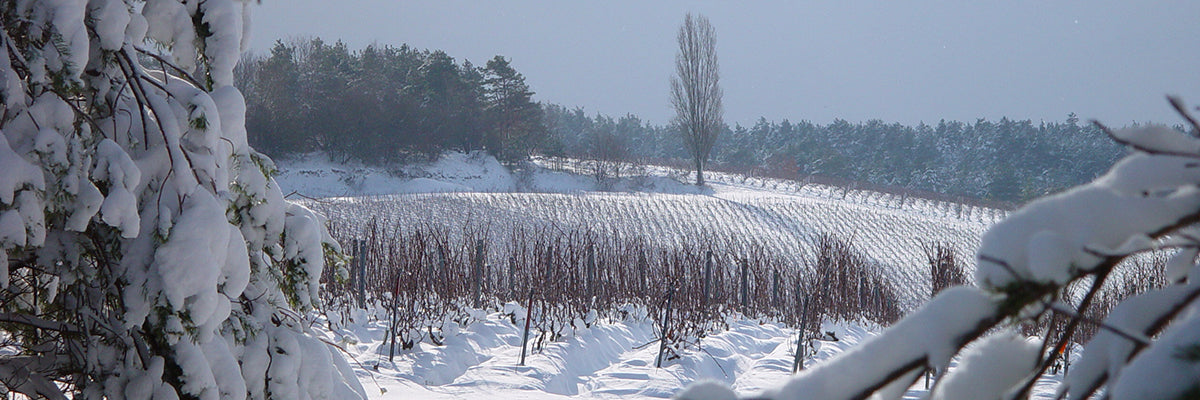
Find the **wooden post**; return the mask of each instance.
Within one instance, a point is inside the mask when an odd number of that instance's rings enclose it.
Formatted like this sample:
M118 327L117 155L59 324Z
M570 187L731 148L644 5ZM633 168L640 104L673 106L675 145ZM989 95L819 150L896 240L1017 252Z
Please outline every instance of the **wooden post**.
M391 342L389 349L389 363L393 362L395 351L397 314L398 306L399 306L398 299L401 276L401 271L397 269L394 271L395 277L392 298L390 325L389 334Z
M473 276L474 280L473 300L475 309L479 309L481 306L482 294L482 280L484 256L484 241L480 239L476 242L474 266Z
M663 355L667 346L668 329L670 325L670 322L673 292L675 291L673 286L669 288L666 300L666 305L665 314L661 330L660 346L660 350L657 357L656 368L661 368L663 359Z
M433 282L436 280L435 276L435 268L432 260L425 257L421 257L421 263L424 267L425 274L418 287L427 290L433 290ZM421 255L428 254L425 253Z
M445 248L440 242L437 247L439 259L439 265L438 276L442 279L438 279L443 283L447 282L446 275L448 272L448 261Z
M639 252L638 263L638 269L639 273L638 284L639 295L646 293L646 271L648 267L648 263L644 249Z
M724 288L724 279L725 277L722 265L714 262L713 291L713 298L716 299L723 298L725 295Z
M516 295L515 286L516 256L510 256L509 262L508 277L508 289L509 295L514 299Z
M1062 376L1068 376L1069 370L1071 364L1070 359L1071 343L1068 341L1065 346L1064 350L1062 354L1063 364L1064 362L1064 368Z
M534 289L530 288L527 304L527 314L522 339L522 349L519 364L520 366L524 366L526 357L530 326L532 318L532 310L534 306L533 301Z
M596 260L594 244L589 243L587 249L587 257L585 289L587 300L590 303L595 295Z
M704 270L703 293L703 301L702 306L707 307L710 303L710 290L712 277L713 255L713 251L709 250L706 253L706 260Z
M780 273L776 268L773 272L772 296L771 305L772 309L778 307L779 300L780 294Z
M808 310L808 298L806 297L803 302L801 314L801 322L796 347L793 369L792 373L794 374L803 369L803 361L805 357L804 339L807 322Z
M360 309L365 309L365 286L366 280L365 276L366 264L366 244L364 240L356 240L356 288L356 296L357 304Z
M748 260L744 259L742 260L741 277L741 288L740 292L741 296L741 300L742 312L745 313L748 311L748 281L748 270L749 264Z

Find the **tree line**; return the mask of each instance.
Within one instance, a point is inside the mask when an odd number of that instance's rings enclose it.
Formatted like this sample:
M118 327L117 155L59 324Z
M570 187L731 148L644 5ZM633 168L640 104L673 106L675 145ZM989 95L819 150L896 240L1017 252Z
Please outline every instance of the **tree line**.
M980 119L970 123L943 120L933 125L923 123L911 126L874 120L854 123L839 119L827 124L760 119L750 127L737 124L724 127L713 150L712 165L722 169L796 179L817 176L997 201L1016 202L1027 200L1086 182L1102 173L1126 152L1099 129L1070 114L1063 122L1037 122L1005 118L995 121ZM589 115L582 109L547 104L543 108L551 139L562 154L569 157L650 161L690 160L672 126L654 125L631 114L616 118L604 115Z
M383 162L415 156L433 156L445 150L473 151L484 150L503 160L520 160L542 146L546 135L540 107L532 101L533 92L506 58L498 55L481 67L464 60L461 64L441 50L420 50L407 46L369 45L353 52L344 42L328 43L318 38L303 40L277 41L268 54L249 54L243 57L235 77L246 98L248 139L254 147L276 158L319 150L340 161L356 159L368 162Z
M444 151L485 151L507 162L522 161L534 154L611 161L678 163L692 158L676 126L651 124L632 114L616 117L586 113L583 109L536 102L524 78L505 57L497 56L482 66L455 59L441 50L421 50L408 46L369 45L357 51L340 42L330 43L317 39L278 41L268 54L245 55L234 77L246 96L249 143L270 156L282 157L322 150L336 161L356 160L379 164L432 158ZM712 167L798 179L817 176L997 201L1020 202L1085 182L1098 175L1125 153L1100 130L1071 114L1064 121L1042 122L1004 118L997 121L982 119L971 122L947 121L911 126L874 120L854 123L839 119L827 124L759 119L754 125L722 125L711 156Z

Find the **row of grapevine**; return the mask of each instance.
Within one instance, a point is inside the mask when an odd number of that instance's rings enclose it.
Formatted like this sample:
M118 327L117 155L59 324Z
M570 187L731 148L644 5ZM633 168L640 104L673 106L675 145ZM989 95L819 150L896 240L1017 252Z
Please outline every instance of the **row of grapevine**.
M507 236L522 230L589 231L621 238L643 238L649 246L660 248L679 248L709 241L720 241L720 246L734 253L760 247L796 268L809 268L819 236L834 235L852 240L867 260L882 267L886 276L897 285L902 308L910 308L927 299L930 286L923 247L926 242L944 243L960 254L972 254L987 224L964 221L947 215L930 217L937 209L920 213L855 204L814 197L756 192L732 192L709 196L654 194L603 193L562 194L456 193L401 195L308 201L308 205L335 220L361 230L372 218L389 225L414 226L421 223L445 228L452 237L475 227L485 227L486 241L507 242ZM970 272L973 259L964 259L965 266Z
M342 316L357 302L377 303L388 310L395 335L391 351L405 351L422 341L441 345L445 334L480 317L473 310L497 310L509 312L515 321L533 308L534 349L599 320L651 317L662 320L669 307L671 313L665 336L669 353L696 342L712 331L724 329L725 316L732 312L756 317L777 319L797 326L805 320L808 330L815 332L821 319L868 320L880 325L890 324L903 314L895 289L880 269L845 240L831 235L821 236L807 268L799 268L760 245L743 246L734 251L718 236L680 247L663 248L639 237L623 237L615 232L565 231L549 228L518 227L498 241L491 238L492 227L479 225L455 234L441 225L423 224L415 227L371 221L361 227L334 219L330 231L351 250L356 263L349 280L338 280L331 270L326 277L325 306L343 309Z
M815 331L822 319L865 320L885 326L948 285L970 282L971 259L959 256L972 253L984 225L949 216L953 207L916 212L795 195L733 192L711 196L599 193L573 194L450 193L310 200L308 205L330 216L332 233L347 247L360 266L348 282L326 275L326 306L351 308L356 292L389 310L394 339L391 348L403 351L422 341L440 345L446 334L485 315L478 310L502 310L516 322L531 314L534 350L597 321L626 318L663 320L668 354L722 328L729 312L774 319ZM1099 302L1107 305L1162 281L1161 259L1136 258L1147 265L1133 275L1114 280ZM1056 320L1048 319L1026 329L1029 334L1056 332ZM1086 328L1082 340L1097 327Z

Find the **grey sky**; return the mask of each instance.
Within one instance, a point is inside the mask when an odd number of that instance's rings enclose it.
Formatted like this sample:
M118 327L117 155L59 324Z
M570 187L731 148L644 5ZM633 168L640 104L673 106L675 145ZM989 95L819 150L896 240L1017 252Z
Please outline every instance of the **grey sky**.
M532 1L265 0L253 10L252 49L265 52L276 38L313 35L329 40L342 39L354 50L372 42L444 50L451 56L481 64L496 54L505 55L527 79L538 99L616 116L631 112L653 123L669 122L668 80L673 72L676 30L686 12L705 14L716 28L727 122L749 125L760 117L827 123L838 117L852 122L873 119L910 124L923 121L1013 118L1062 121L1070 111L1117 126L1135 121L1180 122L1164 101L1164 94L1178 94L1191 104L1200 104L1200 1L1161 1L857 1Z

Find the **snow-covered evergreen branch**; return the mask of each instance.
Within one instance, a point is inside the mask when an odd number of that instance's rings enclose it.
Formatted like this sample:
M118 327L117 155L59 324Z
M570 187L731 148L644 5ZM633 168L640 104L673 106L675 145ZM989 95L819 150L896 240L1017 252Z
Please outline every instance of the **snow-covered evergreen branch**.
M242 47L247 3L231 0L17 0L0 4L0 172L0 326L12 348L0 355L0 382L5 389L32 397L162 399L364 398L365 393L337 351L311 335L305 324L316 299L321 271L340 249L325 230L322 216L284 200L272 177L273 164L246 144L244 98L232 84L232 71ZM162 70L150 71L138 54L150 57Z

